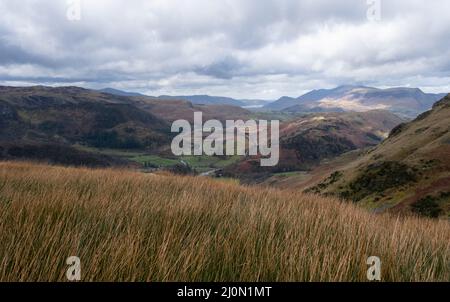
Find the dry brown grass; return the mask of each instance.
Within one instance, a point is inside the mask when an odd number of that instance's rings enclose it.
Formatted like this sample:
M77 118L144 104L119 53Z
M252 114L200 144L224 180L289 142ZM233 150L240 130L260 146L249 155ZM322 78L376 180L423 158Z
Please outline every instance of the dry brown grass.
M450 281L450 227L448 222L370 214L351 205L320 197L259 188L247 188L203 178L146 175L127 171L76 169L23 163L1 162L0 167L0 281L65 281L66 258L73 255L80 256L82 264L82 277L84 281L366 281L367 256L379 256L382 261L382 277L384 281Z

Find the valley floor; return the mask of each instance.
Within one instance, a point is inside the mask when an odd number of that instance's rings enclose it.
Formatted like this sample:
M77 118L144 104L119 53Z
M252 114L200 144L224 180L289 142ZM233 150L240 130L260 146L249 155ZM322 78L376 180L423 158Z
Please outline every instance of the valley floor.
M256 187L246 187L202 177L187 177L144 174L125 170L70 168L15 162L0 162L0 281L66 281L67 257L76 256L81 260L82 281L367 281L367 257L376 256L381 259L382 281L450 281L450 225L447 221L392 216L388 214L374 215L352 205L335 200L296 192Z

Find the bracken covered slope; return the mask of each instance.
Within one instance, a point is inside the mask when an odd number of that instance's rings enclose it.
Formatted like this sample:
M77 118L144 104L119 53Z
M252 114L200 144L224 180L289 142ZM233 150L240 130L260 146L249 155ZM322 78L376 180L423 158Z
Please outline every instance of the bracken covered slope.
M320 184L311 189L313 191L336 195L355 201L375 210L389 210L395 212L409 212L432 217L449 217L450 211L450 94L434 105L432 110L422 114L412 122L400 125L391 131L390 137L355 161L338 171Z
M223 174L244 179L254 179L257 174L259 179L263 179L265 175L270 177L269 173L308 170L316 166L325 159L331 159L350 151L377 145L385 138L393 128L405 120L387 111L381 110L374 110L366 112L360 112L320 113L304 115L281 124L280 129L280 161L275 167L261 168L258 158L249 157L233 166L225 168Z

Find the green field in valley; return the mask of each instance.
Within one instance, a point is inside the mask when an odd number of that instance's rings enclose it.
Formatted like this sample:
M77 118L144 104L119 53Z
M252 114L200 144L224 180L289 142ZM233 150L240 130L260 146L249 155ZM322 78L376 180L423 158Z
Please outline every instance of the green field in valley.
M198 156L166 156L150 154L143 151L135 150L124 150L96 148L79 145L74 146L81 150L112 156L118 157L147 166L158 168L167 168L183 162L188 164L192 168L201 173L223 168L236 162L242 157L238 156L208 156L204 155Z

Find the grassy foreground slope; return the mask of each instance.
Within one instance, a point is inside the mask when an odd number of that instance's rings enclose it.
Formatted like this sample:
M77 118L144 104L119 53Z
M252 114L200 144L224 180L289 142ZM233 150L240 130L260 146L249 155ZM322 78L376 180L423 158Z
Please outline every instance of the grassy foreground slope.
M0 281L65 281L66 257L80 256L83 281L366 281L366 259L370 256L379 256L382 261L382 277L384 281L413 281L450 280L450 227L449 222L415 218L397 218L386 215L373 215L350 204L341 203L336 200L272 189L248 188L204 178L158 176L121 170L98 170L66 168L15 162L0 162Z

